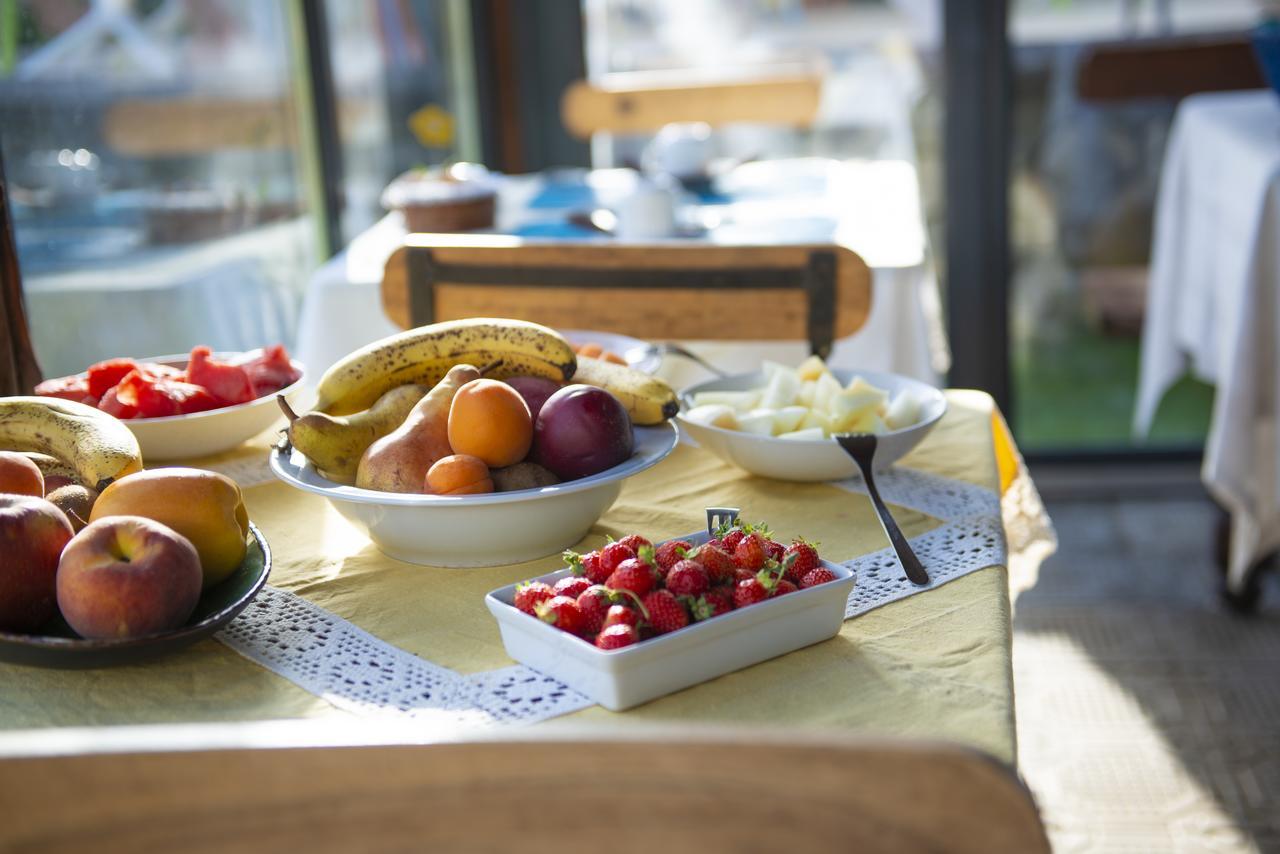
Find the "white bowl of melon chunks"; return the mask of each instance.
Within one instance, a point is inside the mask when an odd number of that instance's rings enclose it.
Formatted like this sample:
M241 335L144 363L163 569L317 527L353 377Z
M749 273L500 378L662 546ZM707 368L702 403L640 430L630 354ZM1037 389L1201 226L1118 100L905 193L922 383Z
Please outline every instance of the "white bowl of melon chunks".
M681 411L677 417L686 433L700 445L723 459L754 474L787 481L822 481L843 479L857 475L856 465L831 436L846 433L875 433L878 439L874 464L877 469L887 467L918 445L946 412L946 399L940 390L924 382L896 374L857 370L831 369L815 355L796 368L766 361L759 371L706 381L686 388L680 393Z

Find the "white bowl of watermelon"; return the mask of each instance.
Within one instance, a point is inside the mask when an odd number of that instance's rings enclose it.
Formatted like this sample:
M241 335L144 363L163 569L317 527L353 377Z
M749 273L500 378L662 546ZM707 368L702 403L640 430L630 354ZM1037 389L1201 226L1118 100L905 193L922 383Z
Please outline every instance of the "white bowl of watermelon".
M282 345L244 352L212 352L208 346L197 346L189 353L137 359L112 359L92 365L85 373L48 380L36 387L37 394L84 402L120 418L137 437L145 462L199 458L231 450L284 418L275 398L279 393L291 398L301 390L304 373L303 364L290 358Z

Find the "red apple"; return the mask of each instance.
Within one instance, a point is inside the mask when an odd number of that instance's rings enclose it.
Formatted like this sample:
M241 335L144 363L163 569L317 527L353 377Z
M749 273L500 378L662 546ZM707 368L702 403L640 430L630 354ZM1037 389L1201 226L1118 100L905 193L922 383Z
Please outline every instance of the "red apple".
M0 495L0 629L21 632L34 632L53 616L55 607L55 579L61 553L72 536L72 526L63 512L43 498L18 495Z
M57 574L57 603L67 624L84 638L113 639L137 637L175 629L186 623L199 599L203 578L199 556L190 540L163 524L137 516L112 516L90 523L66 545Z

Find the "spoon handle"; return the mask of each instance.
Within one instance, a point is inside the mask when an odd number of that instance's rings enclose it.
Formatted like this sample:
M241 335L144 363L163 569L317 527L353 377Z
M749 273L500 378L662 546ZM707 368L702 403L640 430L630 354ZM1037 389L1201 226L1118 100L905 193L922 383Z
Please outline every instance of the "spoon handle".
M902 565L908 579L919 587L930 584L929 576L907 541L880 495L874 481L871 464L855 456L855 461L860 469L870 497L883 528L891 543Z

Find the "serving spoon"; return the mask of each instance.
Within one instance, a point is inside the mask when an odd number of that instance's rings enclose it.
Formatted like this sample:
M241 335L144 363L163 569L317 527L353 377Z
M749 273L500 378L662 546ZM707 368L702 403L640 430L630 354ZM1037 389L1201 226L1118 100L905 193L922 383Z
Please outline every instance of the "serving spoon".
M888 537L909 580L920 587L930 584L929 576L914 552L881 498L873 478L872 465L877 445L877 435L869 433L835 434L836 441L858 466L883 529Z

